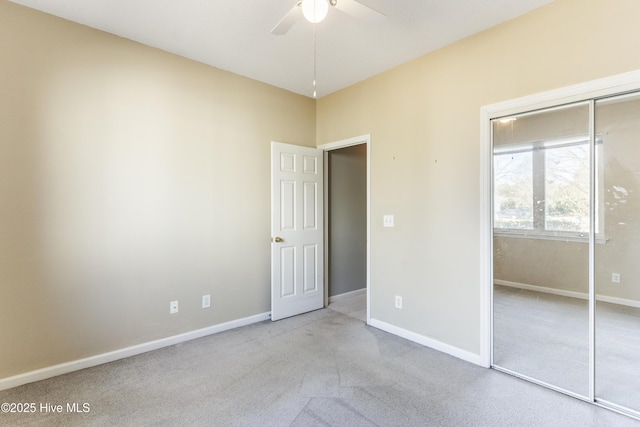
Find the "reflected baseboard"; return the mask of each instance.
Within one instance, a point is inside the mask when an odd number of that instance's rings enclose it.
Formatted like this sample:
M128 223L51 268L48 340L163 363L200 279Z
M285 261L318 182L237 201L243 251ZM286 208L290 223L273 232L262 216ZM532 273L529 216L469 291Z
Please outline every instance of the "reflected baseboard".
M509 287L538 292L580 299L588 300L588 294L575 291L571 291L534 285L520 283L497 279L495 279L493 284ZM615 297L600 294L596 294L596 301L598 301L627 306L636 308L640 308L640 301Z

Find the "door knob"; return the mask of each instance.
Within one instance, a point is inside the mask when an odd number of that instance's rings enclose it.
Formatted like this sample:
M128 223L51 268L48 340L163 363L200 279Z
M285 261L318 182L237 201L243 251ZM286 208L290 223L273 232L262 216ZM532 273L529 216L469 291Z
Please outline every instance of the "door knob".
M277 236L274 239L274 240L276 243L280 243L284 241L281 237Z

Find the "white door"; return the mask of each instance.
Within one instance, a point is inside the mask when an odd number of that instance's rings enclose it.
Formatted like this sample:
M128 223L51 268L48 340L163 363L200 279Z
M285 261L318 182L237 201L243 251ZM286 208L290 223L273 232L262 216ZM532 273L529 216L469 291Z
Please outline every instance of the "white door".
M272 216L272 228L271 259L272 263L271 294L271 317L274 321L324 307L323 191L323 151L318 149L274 142L272 142L271 150L272 168Z

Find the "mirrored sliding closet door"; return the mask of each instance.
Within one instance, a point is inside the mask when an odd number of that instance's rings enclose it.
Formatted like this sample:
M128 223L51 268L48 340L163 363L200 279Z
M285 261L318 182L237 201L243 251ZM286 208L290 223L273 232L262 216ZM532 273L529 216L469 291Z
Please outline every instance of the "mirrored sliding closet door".
M588 235L589 229L590 173L589 102L575 104L493 120L493 161L494 243L493 269L494 279L494 364L525 377L584 396L589 393L589 336L588 279L589 255Z
M596 399L640 411L640 94L631 94L599 100L595 102L595 131L598 138L602 140L602 178L604 182L603 207L603 231L607 243L595 245L595 281L596 285L595 342L595 383Z
M640 92L604 97L496 118L491 121L492 141L493 254L492 331L492 367L579 398L598 403L640 419Z

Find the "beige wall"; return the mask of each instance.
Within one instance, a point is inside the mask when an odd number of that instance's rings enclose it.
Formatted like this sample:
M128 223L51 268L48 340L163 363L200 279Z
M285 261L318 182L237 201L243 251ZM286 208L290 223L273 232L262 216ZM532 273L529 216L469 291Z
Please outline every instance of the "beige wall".
M596 132L603 138L603 150L604 212L606 245L596 245L596 289L599 294L640 302L640 226L640 98L636 97L623 103L606 103L596 105ZM612 273L620 273L621 280L619 284L612 283Z
M315 102L310 99L34 11L3 0L0 4L0 295L0 378L270 311L270 140L315 145ZM212 295L212 309L199 309L202 294ZM180 314L169 316L169 300L180 300Z
M534 286L588 294L589 290L589 248L588 243L551 240L532 239L496 236L494 240L494 276L496 280Z
M640 2L633 0L558 0L551 4L319 100L317 104L317 139L320 144L371 132L371 176L372 230L371 317L476 354L480 353L480 123L480 108L485 105L612 75L640 68L640 28L636 22L640 12ZM395 213L396 228L382 228L382 215ZM403 295L405 303L402 310L394 309L394 295Z

